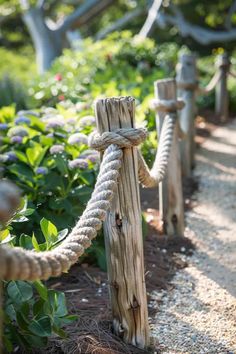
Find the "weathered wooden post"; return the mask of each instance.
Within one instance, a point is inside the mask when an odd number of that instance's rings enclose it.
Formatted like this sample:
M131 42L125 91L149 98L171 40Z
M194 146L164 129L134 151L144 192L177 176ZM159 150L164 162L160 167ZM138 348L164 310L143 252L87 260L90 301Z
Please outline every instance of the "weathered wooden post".
M176 123L175 127L171 151L168 165L167 174L163 182L159 183L159 204L160 216L163 223L165 232L169 235L174 235L183 236L184 232L184 209L182 185L181 174L181 166L178 137L178 126ZM164 80L159 80L154 83L155 93L155 97L160 100L176 100L176 83L174 79L162 79ZM157 135L160 136L163 122L166 112L159 111L156 115Z
M0 354L4 353L3 352L3 284L1 280L0 281Z
M149 344L149 330L147 310L147 304L144 271L143 246L141 220L141 212L138 179L138 164L136 148L127 148L123 150L123 158L118 185L117 196L113 201L104 223L104 229L106 248L111 305L113 317L113 323L114 331L118 336L122 337L125 342L141 348L146 348ZM135 100L130 97L119 97L121 98L100 99L96 101L95 107L97 126L99 133L110 131L120 128L132 128L135 124Z
M184 108L180 111L179 116L179 121L181 129L184 134L184 138L180 140L180 149L181 157L182 173L184 177L191 177L192 168L194 167L195 140L195 126L194 122L195 118L195 92L197 85L197 80L196 59L193 54L183 54L179 56L179 61L176 68L176 79L178 91L178 97L182 99L185 103Z
M219 117L219 121L222 123L226 122L228 118L228 114L229 100L227 86L227 78L229 71L230 65L230 61L228 56L227 53L225 53L218 56L217 55L216 63L216 67L220 72L220 78L216 86L215 97L215 112Z

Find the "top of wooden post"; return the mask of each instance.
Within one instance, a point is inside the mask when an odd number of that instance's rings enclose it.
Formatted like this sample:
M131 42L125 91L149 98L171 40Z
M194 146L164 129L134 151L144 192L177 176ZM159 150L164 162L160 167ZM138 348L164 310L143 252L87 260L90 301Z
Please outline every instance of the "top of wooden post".
M197 82L196 58L194 54L180 54L179 57L179 61L176 67L176 77L177 85L181 88L190 89L188 90L194 89ZM183 84L187 85L189 86L184 87Z
M135 98L128 96L124 97L116 97L101 99L97 99L95 102L95 111L96 121L99 134L100 133L108 131L112 131L119 128L134 128L135 103Z
M229 57L227 53L223 53L223 54L218 55L216 58L215 64L217 68L224 67L229 67L230 65L230 61Z
M163 99L166 100L171 100L176 99L176 83L175 79L169 78L168 79L164 79L158 80L154 82L155 96L157 98L161 100Z

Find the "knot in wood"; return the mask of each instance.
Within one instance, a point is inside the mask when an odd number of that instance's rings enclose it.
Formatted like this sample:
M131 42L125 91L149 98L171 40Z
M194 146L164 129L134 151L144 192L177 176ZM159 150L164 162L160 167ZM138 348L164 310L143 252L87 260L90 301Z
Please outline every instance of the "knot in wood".
M92 134L91 135L89 141L89 145L94 149L101 151L105 150L109 145L114 144L120 147L121 148L131 148L138 145L145 140L147 136L147 132L146 129L142 128L136 129L138 128L120 128L122 129L117 129L111 132L104 132L104 133L100 135L100 134L96 132Z
M170 113L174 113L178 110L181 110L185 105L184 101L180 99L174 100L168 100L160 99L162 100L157 99L153 99L151 102L151 105L150 105L153 110L163 112Z

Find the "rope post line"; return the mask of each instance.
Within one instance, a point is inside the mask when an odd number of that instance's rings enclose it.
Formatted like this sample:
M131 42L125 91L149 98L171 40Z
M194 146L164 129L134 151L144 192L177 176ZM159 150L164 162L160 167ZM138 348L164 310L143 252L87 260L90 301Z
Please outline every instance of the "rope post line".
M218 56L217 56L215 65L220 74L220 78L216 86L215 95L215 112L219 118L220 122L223 123L227 121L229 112L228 113L229 105L229 97L227 87L227 79L229 71L230 65L230 61L228 56L227 53L225 53Z
M0 279L0 354L4 353L3 352L3 283Z
M182 175L185 177L191 177L192 169L194 166L195 142L195 123L194 125L196 107L195 102L195 91L197 87L197 80L196 57L192 54L183 54L179 56L179 61L176 68L176 79L178 91L178 95L185 103L184 108L180 111L179 116L179 120L181 129L184 133L185 137L184 139L180 140L180 151L181 155Z
M110 210L107 213L104 224L104 228L110 296L113 319L113 327L115 334L121 337L125 343L129 343L141 348L147 348L149 345L149 331L146 292L144 273L143 242L142 237L141 212L138 177L138 160L137 149L133 147L123 149L123 156L118 183L117 196L113 199ZM135 100L130 97L120 97L121 98L98 99L95 104L96 121L99 134L106 132L115 130L119 128L134 128Z
M180 152L179 151L178 137L179 131L178 124L175 124L172 143L167 171L165 178L159 185L159 204L160 216L164 226L164 230L168 235L172 236L174 235L183 236L184 232L184 209L182 185L181 172ZM162 79L164 80L159 80L154 83L155 97L159 100L172 100L176 101L176 83L174 79ZM163 110L159 110L156 115L156 120L157 132L160 140L164 120L166 114ZM177 115L176 110L175 113Z

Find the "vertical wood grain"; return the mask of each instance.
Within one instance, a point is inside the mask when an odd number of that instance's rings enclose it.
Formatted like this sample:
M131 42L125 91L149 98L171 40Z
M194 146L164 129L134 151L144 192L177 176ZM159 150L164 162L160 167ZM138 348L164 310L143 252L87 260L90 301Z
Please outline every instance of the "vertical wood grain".
M178 88L178 97L182 99L185 103L184 107L179 113L179 118L180 126L182 130L185 134L185 138L180 141L181 164L182 166L182 175L185 177L190 177L192 173L192 169L194 166L195 144L195 94L194 89L182 88ZM178 87L178 82L184 84L188 85L190 87L196 85L197 81L196 60L195 56L191 54L184 54L179 57L179 61L176 68L176 77L177 85Z
M118 184L117 194L112 203L111 209L108 211L104 226L109 284L113 323L114 332L126 342L141 348L146 348L149 344L149 328L148 321L146 291L144 275L143 242L142 236L141 213L138 179L138 164L136 147L131 149L123 149L123 157ZM97 126L99 133L108 131L112 131L118 128L129 128L134 127L135 109L135 102L133 98L129 97L119 97L121 98L100 99L96 101L95 107Z
M178 136L178 129L176 123L175 127L172 146L168 165L167 174L163 182L159 183L159 204L160 216L163 222L164 230L169 236L175 235L182 236L184 233L184 212L183 197L181 173L181 166ZM155 93L155 98L162 100L176 99L176 84L174 79L165 79L163 80L159 80L154 83ZM167 113L161 112L156 113L156 123L158 132L158 136L160 136L164 118Z
M219 70L221 74L220 79L217 84L216 86L215 95L215 111L221 123L225 123L228 119L228 115L229 101L227 86L227 79L229 68L230 62L227 54L225 53L223 54L218 56L216 60L216 66L217 70Z

